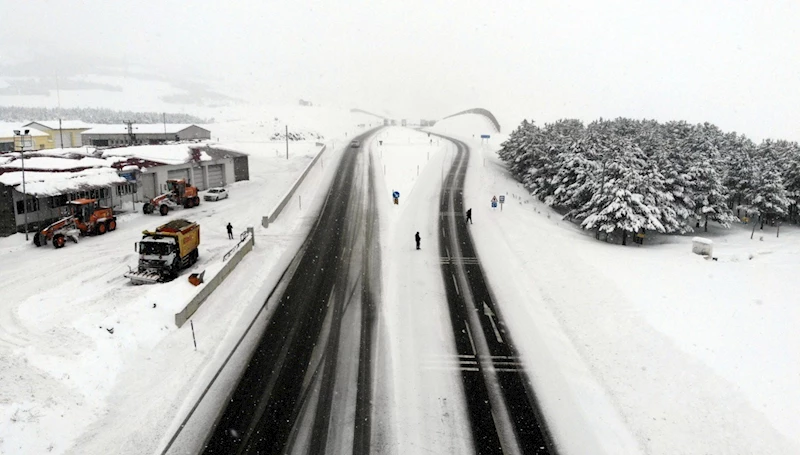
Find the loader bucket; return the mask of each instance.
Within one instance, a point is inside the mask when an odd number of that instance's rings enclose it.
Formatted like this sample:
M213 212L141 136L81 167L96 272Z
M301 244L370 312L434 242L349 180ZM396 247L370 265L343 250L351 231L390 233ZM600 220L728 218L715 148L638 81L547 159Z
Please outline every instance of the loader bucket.
M124 277L129 278L133 284L137 285L142 284L153 284L157 283L161 281L161 276L156 273L152 273L131 271L124 274Z

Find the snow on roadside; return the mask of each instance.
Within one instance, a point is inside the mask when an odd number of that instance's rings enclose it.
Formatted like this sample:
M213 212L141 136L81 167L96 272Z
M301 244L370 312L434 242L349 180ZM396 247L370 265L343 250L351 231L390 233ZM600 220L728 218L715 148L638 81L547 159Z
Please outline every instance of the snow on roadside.
M310 224L309 217L291 218L297 209L288 206L278 223L267 230L259 227L261 219L285 193L319 148L315 143L295 144L289 159L275 156L263 148L246 150L250 155L250 180L229 185L230 199L217 202L204 202L197 208L177 211L164 218L136 213L120 214L116 231L100 237L83 238L78 245L70 243L62 250L33 247L20 233L0 240L0 334L0 454L66 453L105 454L112 445L117 453L135 454L153 450L191 390L206 384L195 384L196 375L220 355L215 343L237 337L241 326L233 323L251 307L247 296L263 288L247 272L265 276L276 266L279 258L304 234L298 227ZM201 223L200 262L173 282L149 286L131 286L121 275L138 260L133 248L143 229L150 229L169 220L183 217ZM196 319L200 319L201 351L191 350L191 331L174 327L174 315L197 290L186 281L189 272L219 268L219 261L234 243L226 238L225 224L230 221L238 233L248 226L257 226L256 247L238 269L239 292L227 293L227 299L210 299ZM307 197L303 204L308 207L320 183L320 173L310 172L309 187L298 192Z
M800 453L800 396L794 391L800 372L800 337L792 322L800 319L800 311L796 304L800 286L793 276L800 262L797 228L783 228L780 239L772 237L751 241L745 228L713 233L716 261L707 261L691 253L691 236L648 239L644 247L605 244L561 219L556 213L531 198L506 172L494 153L500 140L485 149L471 138L470 129L458 131L473 148L466 200L472 205L475 224L470 229L508 325L525 357L530 360L531 374L558 441L568 453ZM503 212L488 207L492 195L508 194Z

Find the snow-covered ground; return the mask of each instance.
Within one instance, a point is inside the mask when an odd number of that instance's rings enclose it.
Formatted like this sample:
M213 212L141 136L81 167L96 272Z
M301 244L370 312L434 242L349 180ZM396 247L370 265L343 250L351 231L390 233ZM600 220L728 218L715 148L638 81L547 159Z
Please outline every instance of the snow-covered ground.
M528 369L562 453L687 453L800 454L800 395L795 391L800 375L800 336L792 325L800 319L800 283L793 279L800 264L800 229L783 227L779 238L771 227L751 238L747 225L711 231L717 262L691 254L691 236L649 238L643 247L606 244L570 224L530 197L510 178L494 152L504 136L490 133L484 119L466 117L448 120L433 128L463 137L473 148L464 197L473 210L472 235L499 309ZM0 241L0 454L136 454L158 452L194 403L253 317L305 235L340 151L366 119L343 113L328 121L320 109L295 108L214 124L213 141L250 153L250 181L230 185L231 199L162 217L123 213L116 232L67 245L63 250L33 247L19 234ZM458 370L440 367L454 352L436 242L439 188L455 147L424 133L390 127L364 144L375 158L381 220L383 291L377 336L378 392L375 443L382 453L467 453L472 448ZM182 278L166 285L129 287L121 275L136 261L132 246L142 230L181 215L201 222L201 262L194 269L213 268L231 245L223 228L229 220L237 231L256 226L256 247L192 318L198 345L193 347L191 329L175 329L172 316L194 289ZM288 161L284 143L267 140L284 125L274 118L326 135L325 144L338 144L313 169L277 222L263 230L259 219L271 209L318 149L314 141L290 143ZM492 195L508 196L502 211L489 208ZM422 251L414 250L413 234L422 235ZM391 204L390 191L401 191L400 205ZM472 135L493 134L485 145Z
M331 165L322 161L312 169L296 196L304 205L290 203L277 221L267 229L260 227L261 217L270 212L321 147L314 141L291 142L288 160L283 143L272 143L262 134L259 143L240 148L242 120L216 125L223 145L249 153L250 180L229 185L230 198L219 202L204 202L197 208L172 212L168 217L142 214L140 209L119 215L117 231L102 236L82 239L79 244L68 243L64 249L36 248L20 234L0 239L0 405L0 454L68 453L87 454L124 453L135 454L154 451L195 388L204 385L203 371L213 369L242 329L237 322L252 309L267 288L270 274L280 266L282 257L290 257L307 228L314 198L338 154L333 148L325 153ZM122 275L138 260L132 246L141 236L141 231L182 216L201 224L200 262L174 282L149 286L131 286ZM256 227L256 247L193 318L199 346L194 352L191 331L174 327L174 316L197 290L186 281L189 272L218 269L222 257L236 242L227 239L225 225L231 221L237 233L249 226ZM329 131L341 146L363 121L342 111L325 123L325 115L304 127ZM283 115L280 109L266 117L270 119ZM279 146L283 154L273 153L272 146Z
M464 198L473 209L472 233L485 271L516 342L526 360L556 438L567 453L766 453L775 454L800 453L800 395L796 392L800 371L800 335L795 326L800 317L800 282L794 278L800 264L800 229L784 226L777 238L775 228L756 229L755 240L750 240L750 225L711 230L717 261L706 260L691 253L691 235L648 239L643 247L606 244L566 222L547 207L531 198L509 177L495 153L502 136L484 145L471 138L476 126L453 119L438 127L460 136L474 148ZM508 195L503 211L489 207L492 195Z

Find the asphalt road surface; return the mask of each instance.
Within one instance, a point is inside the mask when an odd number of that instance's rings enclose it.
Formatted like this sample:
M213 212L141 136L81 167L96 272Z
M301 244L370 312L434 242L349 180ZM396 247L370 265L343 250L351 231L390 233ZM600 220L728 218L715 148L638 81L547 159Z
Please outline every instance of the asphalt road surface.
M439 239L442 273L446 291L457 351L457 358L464 386L475 448L479 454L546 454L557 453L550 439L533 390L514 347L513 342L505 327L500 309L492 297L481 269L469 231L462 196L469 154L465 143L446 137L457 145L457 153L443 186L440 198Z
M237 386L205 445L205 454L277 454L368 453L370 448L374 306L380 295L380 263L377 214L370 156L362 147L346 149L317 221L295 260L295 268L275 311ZM365 135L355 138L365 142Z

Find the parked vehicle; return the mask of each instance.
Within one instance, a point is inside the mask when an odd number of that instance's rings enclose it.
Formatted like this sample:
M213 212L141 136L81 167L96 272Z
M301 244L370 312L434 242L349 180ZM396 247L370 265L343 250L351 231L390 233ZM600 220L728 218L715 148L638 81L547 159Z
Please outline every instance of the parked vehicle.
M140 254L137 271L132 270L123 275L135 284L150 284L170 281L176 278L181 271L193 265L199 259L200 226L196 223L181 219L177 219L158 227L153 231L145 230L141 241L135 244L135 250Z
M116 219L111 208L99 206L96 199L88 199L84 198L68 202L70 215L63 218L34 234L33 242L37 247L52 241L53 246L58 249L64 247L68 238L77 244L79 236L94 235L101 235L116 229Z
M222 188L210 188L204 196L204 201L218 201L222 199L227 199L229 195L226 189Z
M169 179L167 183L168 192L158 196L143 205L143 211L146 215L157 211L163 216L167 215L170 209L175 209L180 207L191 208L199 205L200 201L197 188L187 183L185 179Z

